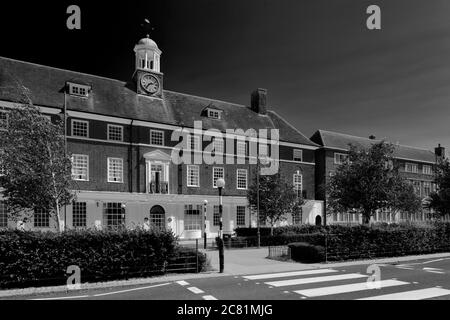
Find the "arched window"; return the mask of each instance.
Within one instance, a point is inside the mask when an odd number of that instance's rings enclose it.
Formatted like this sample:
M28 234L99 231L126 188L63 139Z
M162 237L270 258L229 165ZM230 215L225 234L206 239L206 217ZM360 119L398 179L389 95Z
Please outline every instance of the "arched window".
M150 224L152 228L153 229L163 231L166 229L165 224L165 212L163 208L161 206L157 205L157 206L152 207L150 211Z

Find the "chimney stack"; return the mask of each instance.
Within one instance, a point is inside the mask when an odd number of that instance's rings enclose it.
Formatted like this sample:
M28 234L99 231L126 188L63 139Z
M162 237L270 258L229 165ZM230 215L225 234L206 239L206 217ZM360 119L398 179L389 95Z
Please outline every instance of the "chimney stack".
M438 147L435 148L435 153L437 160L444 160L445 158L445 148L440 145L442 144L439 144Z
M257 113L264 115L267 113L267 90L265 89L259 88L253 92L251 96L251 110L252 110Z

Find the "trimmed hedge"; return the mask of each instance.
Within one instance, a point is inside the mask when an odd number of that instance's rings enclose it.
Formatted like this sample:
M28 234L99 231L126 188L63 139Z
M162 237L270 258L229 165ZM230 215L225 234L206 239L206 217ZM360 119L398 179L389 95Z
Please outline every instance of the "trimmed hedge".
M177 240L171 232L154 232L132 231L71 231L60 234L52 233L9 231L0 231L0 287L4 288L19 287L65 285L68 277L66 273L68 267L72 265L78 266L81 270L81 282L88 282L104 281L145 277L163 274L169 270L171 265L192 266L192 262L196 263L195 250L177 247ZM206 258L203 254L199 254L200 272L205 266Z
M324 227L320 226L310 225L300 225L298 226L291 226L275 227L273 230L275 236L277 236L289 234L293 235L294 234L302 234L317 233L323 231ZM257 228L237 228L235 230L236 236L241 237L257 237ZM260 227L260 233L261 237L269 237L271 232L271 228L267 227Z
M290 243L289 246L292 260L304 263L314 263L321 262L325 260L325 248L322 246L314 245L307 243Z
M265 236L260 238L260 242L261 246L276 246L287 245L294 242L306 242L321 245L325 244L325 235L320 233L315 233L313 234L291 234L271 236ZM246 241L248 247L253 247L257 246L257 236L253 236L249 237L237 237L235 241Z

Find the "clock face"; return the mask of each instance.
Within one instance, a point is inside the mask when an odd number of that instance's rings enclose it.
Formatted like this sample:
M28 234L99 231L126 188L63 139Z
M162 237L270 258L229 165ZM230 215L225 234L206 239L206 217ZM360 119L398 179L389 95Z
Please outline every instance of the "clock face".
M159 91L159 87L160 85L158 79L152 75L148 74L141 76L141 85L143 89L147 92L151 94L153 94Z

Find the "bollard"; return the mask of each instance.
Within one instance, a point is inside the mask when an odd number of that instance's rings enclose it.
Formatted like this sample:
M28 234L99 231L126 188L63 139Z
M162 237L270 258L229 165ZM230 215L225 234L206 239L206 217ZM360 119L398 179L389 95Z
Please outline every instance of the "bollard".
M220 273L223 273L224 271L224 242L222 238L218 238L218 242L219 256L219 261Z

